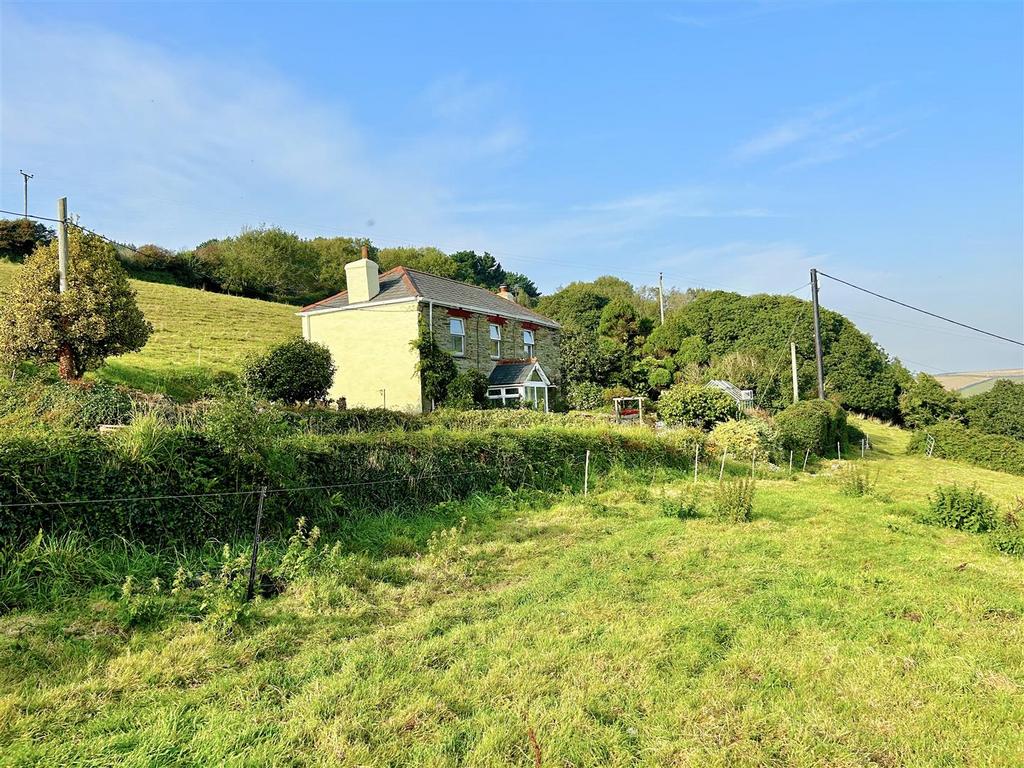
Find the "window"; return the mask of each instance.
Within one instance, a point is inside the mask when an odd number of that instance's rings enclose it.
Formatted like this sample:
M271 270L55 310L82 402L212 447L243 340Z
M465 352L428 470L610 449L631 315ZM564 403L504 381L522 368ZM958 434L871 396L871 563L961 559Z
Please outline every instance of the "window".
M520 407L523 394L519 387L490 387L487 392L487 397L500 407Z
M525 357L530 358L534 358L535 346L535 342L534 331L523 329L523 340Z
M499 359L501 355L501 326L493 323L489 325L490 349L490 357L493 359Z
M449 328L451 336L451 353L456 356L464 356L465 352L465 327L463 319L453 317L449 319Z

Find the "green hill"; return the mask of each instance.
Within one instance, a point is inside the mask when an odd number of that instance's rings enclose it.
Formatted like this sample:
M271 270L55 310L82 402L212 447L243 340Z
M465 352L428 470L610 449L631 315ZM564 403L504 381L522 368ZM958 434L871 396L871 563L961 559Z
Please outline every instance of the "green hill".
M154 325L154 332L143 351L111 359L94 375L107 380L120 382L145 391L160 392L180 397L193 396L210 378L223 373L237 373L246 356L301 332L293 306L150 282L131 281L138 294L138 302L146 317ZM20 266L0 261L0 293L4 293L13 281Z

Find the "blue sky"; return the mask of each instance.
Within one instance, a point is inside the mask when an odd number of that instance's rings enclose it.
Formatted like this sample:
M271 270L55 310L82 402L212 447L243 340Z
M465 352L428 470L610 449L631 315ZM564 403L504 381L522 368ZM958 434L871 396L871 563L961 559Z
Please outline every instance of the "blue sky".
M422 244L487 250L549 291L567 282L611 272L641 285L655 283L660 270L671 284L786 293L805 283L812 266L1016 339L1024 336L1024 18L1020 3L462 4L182 4L81 3L2 4L0 208L22 209L21 167L33 172L30 208L50 216L61 194L84 223L121 240L182 248L264 222L305 234L366 234L382 245ZM825 282L822 303L845 313L912 368L931 371L1024 365L1021 348L973 335Z

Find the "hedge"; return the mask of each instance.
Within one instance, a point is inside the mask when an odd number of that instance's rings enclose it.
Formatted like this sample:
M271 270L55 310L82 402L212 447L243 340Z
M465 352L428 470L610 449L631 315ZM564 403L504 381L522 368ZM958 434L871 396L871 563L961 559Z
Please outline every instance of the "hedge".
M591 473L600 473L611 465L687 467L694 443L686 436L657 436L642 430L540 427L520 430L461 432L434 430L382 434L300 435L275 439L262 461L228 455L201 433L167 427L138 446L115 435L35 433L0 437L0 539L23 541L40 530L55 532L77 529L92 537L119 536L159 544L179 544L244 537L253 527L255 498L242 494L265 482L272 489L307 489L268 495L264 518L267 531L290 528L296 516L313 517L440 502L493 488L529 486L552 490L581 483L583 454L591 450ZM69 505L67 501L114 499L103 503ZM2 506L45 501L46 505ZM224 494L188 499L193 494Z
M947 422L932 425L913 434L907 448L908 453L926 453L928 434L935 438L933 456L965 462L993 470L1024 476L1024 442L1009 437L985 433L956 423Z
M803 451L809 448L815 455L824 455L836 447L838 442L846 442L847 438L846 412L833 402L821 400L807 400L792 404L775 416L775 424L778 431L780 446L786 450Z

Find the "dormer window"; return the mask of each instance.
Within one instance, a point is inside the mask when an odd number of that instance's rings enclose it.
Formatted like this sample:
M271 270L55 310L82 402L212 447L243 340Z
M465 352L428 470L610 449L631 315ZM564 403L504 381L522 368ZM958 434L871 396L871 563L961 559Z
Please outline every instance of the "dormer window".
M496 360L501 357L501 325L492 322L489 326L490 350L490 358Z
M535 355L535 338L533 330L525 329L523 331L523 336L524 354L526 358L533 358Z
M465 356L465 326L463 318L451 317L449 320L449 326L451 341L450 351L455 356Z

